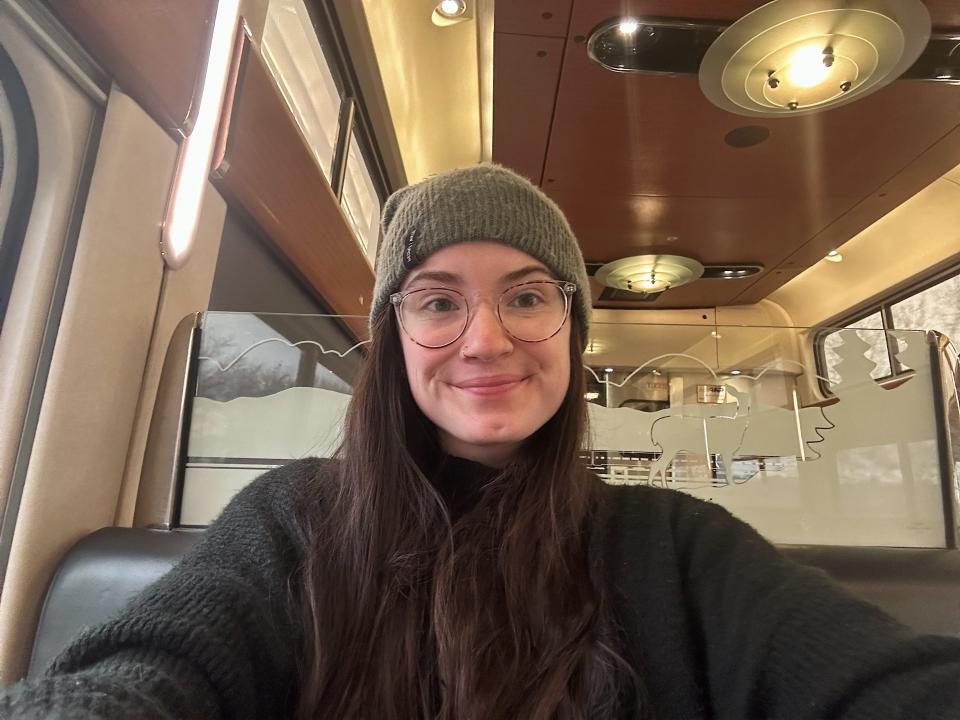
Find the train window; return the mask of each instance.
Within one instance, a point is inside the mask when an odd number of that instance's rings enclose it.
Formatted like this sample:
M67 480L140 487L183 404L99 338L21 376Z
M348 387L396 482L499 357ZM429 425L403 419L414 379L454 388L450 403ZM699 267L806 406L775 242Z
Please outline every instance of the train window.
M341 97L336 79L319 41L306 7L301 0L270 0L261 43L263 56L303 134L325 175L329 181L337 142Z
M816 351L820 389L826 395L833 395L831 388L840 378L835 367L839 359L836 350L841 343L841 332L848 329L860 330L859 337L871 346L865 356L876 365L870 374L873 379L880 380L899 374L909 369L898 356L899 346L892 331L911 330L935 330L956 343L960 335L960 273L954 272L950 275L918 289L913 288L884 302L870 314L833 330L819 333Z
M894 328L926 328L935 330L947 336L955 343L960 340L960 274L957 274L895 303L890 306Z
M381 201L358 140L357 133L353 132L351 139L349 154L347 160L342 203L344 210L365 253L372 265L375 258L379 232L379 220L381 209Z
M882 315L878 311L822 336L822 358L820 375L825 375L830 387L840 381L840 376L835 367L840 359L837 350L842 342L841 330L862 330L858 334L861 339L868 343L869 349L866 356L875 366L869 375L874 379L882 379L891 375L891 366L886 345Z

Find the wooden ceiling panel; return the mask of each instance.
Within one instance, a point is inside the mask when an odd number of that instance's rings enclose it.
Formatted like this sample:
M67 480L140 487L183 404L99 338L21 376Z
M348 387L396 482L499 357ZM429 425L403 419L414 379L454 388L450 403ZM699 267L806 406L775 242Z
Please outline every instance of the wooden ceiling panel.
M730 23L764 4L769 0L719 0L708 2L701 0L578 0L575 4L571 20L571 35L588 35L591 30L601 22L608 19L625 16L640 17L664 17L722 21L726 24Z
M167 130L183 130L192 122L191 103L202 76L216 4L215 0L139 0L135 2L112 0L47 0L49 5L100 65L112 75L123 90L137 101Z
M541 182L564 46L564 39L502 33L494 33L494 105L497 109L493 129L493 160L505 163L537 184Z
M696 76L672 77L611 73L587 59L584 43L569 43L560 84L545 173L559 187L584 184L595 191L685 196L794 198L815 195L866 195L907 165L960 123L960 87L939 83L900 81L855 103L821 113L794 118L754 119L733 115L712 105L702 94ZM723 141L727 132L744 125L763 125L771 131L767 141L749 148L732 148Z
M566 38L571 8L573 0L497 0L494 15L495 32L544 36Z
M839 246L906 201L931 182L931 175L935 178L945 175L960 162L960 126L941 139L901 172L873 192L797 250L781 264L784 269L806 268L823 258L827 252Z
M760 263L769 269L786 259L796 248L840 216L851 202L850 198L822 199L815 204L796 203L780 203L764 198L726 198L663 196L590 195L573 190L555 191L546 185L548 192L564 210L582 246L587 261L604 262L635 254L667 253L686 255L706 264L737 263Z
M711 3L700 0L578 0L574 5L571 28L571 34L586 34L602 20L627 15L638 17L665 17L718 20L731 23L764 4L769 0L717 0ZM924 0L935 28L960 28L960 4L953 0ZM496 11L500 13L500 5L505 4L504 0L499 0Z
M727 24L764 4L764 0L732 0L716 4L695 0L574 0L551 124L541 131L547 99L537 92L522 51L501 41L495 49L494 157L536 179L536 161L541 148L546 148L541 184L567 214L589 260L606 261L629 255L666 252L691 256L705 263L762 263L767 270L760 275L734 283L702 281L666 293L648 307L689 307L756 302L960 162L960 124L960 87L941 83L899 81L850 105L808 116L765 119L733 115L714 106L702 95L696 75L672 77L608 72L587 58L586 37L600 22L621 15L714 19ZM724 142L727 132L746 125L765 125L770 137L754 147L734 148ZM936 27L960 26L960 3L932 0L927 3ZM497 20L520 28L519 9L512 6Z

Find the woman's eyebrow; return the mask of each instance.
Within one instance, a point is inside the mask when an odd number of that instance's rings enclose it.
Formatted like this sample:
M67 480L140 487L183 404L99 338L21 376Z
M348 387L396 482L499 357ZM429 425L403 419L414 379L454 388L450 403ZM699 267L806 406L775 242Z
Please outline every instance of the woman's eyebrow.
M541 265L529 265L506 274L502 278L502 282L511 282L519 280L529 275L537 272L551 275L550 271L545 267Z
M462 277L454 273L443 271L429 271L425 270L414 274L406 284L409 286L421 281L430 281L445 284L462 284Z

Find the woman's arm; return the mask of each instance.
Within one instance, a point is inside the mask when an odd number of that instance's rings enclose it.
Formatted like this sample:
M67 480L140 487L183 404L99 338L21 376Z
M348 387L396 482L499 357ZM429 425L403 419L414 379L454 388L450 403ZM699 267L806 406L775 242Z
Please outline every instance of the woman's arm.
M320 460L303 460L267 473L237 494L203 538L173 570L143 592L117 618L84 633L61 654L42 678L15 686L0 698L0 717L21 718L269 718L286 716L296 699L296 662L300 647L300 637L288 583L298 563L302 544L294 519L298 492L321 471Z
M934 636L918 636L871 605L846 593L820 573L786 559L754 531L718 506L687 499L679 501L674 521L677 551L686 583L686 595L702 632L711 701L719 718L765 718L854 719L901 718L915 720L960 718L960 639Z

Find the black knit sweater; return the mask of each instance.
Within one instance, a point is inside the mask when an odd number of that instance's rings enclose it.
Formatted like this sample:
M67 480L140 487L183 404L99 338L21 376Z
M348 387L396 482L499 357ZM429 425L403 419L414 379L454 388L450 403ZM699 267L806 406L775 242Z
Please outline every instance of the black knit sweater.
M639 669L657 717L678 719L899 718L914 720L960 718L960 639L914 635L871 606L845 594L819 573L789 562L755 532L719 507L676 492L642 487L604 486L602 507L594 525L590 552L614 601L613 613L622 629L627 659ZM58 658L43 678L15 686L0 698L1 718L287 718L296 706L298 683L296 663L301 637L287 584L306 543L293 517L304 487L330 472L321 461L309 458L272 471L242 490L178 566L150 588L114 620L84 633ZM482 467L463 461L448 464L444 488L452 504L470 501L457 491L486 473Z

